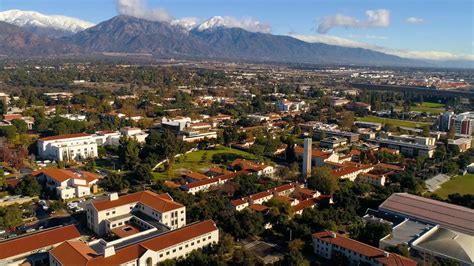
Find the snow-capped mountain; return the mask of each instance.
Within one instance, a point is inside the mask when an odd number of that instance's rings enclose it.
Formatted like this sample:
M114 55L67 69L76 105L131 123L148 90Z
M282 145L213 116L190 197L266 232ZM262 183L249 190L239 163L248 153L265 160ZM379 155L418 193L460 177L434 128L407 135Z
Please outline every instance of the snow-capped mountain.
M204 21L195 27L196 30L200 31L211 30L220 27L227 27L229 26L225 18L224 18L220 16L214 16Z
M38 12L17 10L7 10L9 11L0 12L0 21L15 25L23 28L26 30L50 37L60 37L62 36L71 35L95 25L93 23L70 17L58 15L45 15Z
M170 22L170 24L174 26L178 26L182 27L185 31L190 31L195 28L198 24L198 19L193 17L184 17L186 18L177 19Z
M201 32L210 30L214 30L218 28L239 28L248 31L252 32L269 33L271 32L271 27L269 24L260 22L249 17L241 19L238 19L234 17L224 16L225 17L219 16L214 16L204 21L195 27L194 26L194 30Z

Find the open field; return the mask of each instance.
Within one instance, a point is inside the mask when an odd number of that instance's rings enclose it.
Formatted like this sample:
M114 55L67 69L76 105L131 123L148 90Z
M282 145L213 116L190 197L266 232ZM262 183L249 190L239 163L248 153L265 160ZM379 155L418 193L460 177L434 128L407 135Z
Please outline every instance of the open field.
M436 190L434 193L438 195L443 198L448 198L446 197L450 194L458 193L462 195L467 194L474 194L474 174L467 174L463 176L456 176L451 179L443 184L442 184L440 189Z
M255 155L243 151L219 145L215 149L207 150L201 150L189 153L176 158L176 160L171 171L164 171L163 167L160 167L157 172L152 173L156 179L161 179L174 178L179 176L181 172L186 169L194 171L201 172L208 168L212 166L219 166L219 164L212 163L212 159L213 155L218 154L232 154L236 156L234 157L239 157L251 160L255 159Z
M437 114L441 113L445 111L445 106L444 104L428 102L424 102L419 106L412 106L411 109L413 111L430 113L431 114Z
M402 127L415 128L420 128L425 125L429 125L429 123L401 120L388 118L384 118L372 116L366 116L364 117L358 117L357 119L358 121L371 122L379 123L384 124L388 124L394 126Z

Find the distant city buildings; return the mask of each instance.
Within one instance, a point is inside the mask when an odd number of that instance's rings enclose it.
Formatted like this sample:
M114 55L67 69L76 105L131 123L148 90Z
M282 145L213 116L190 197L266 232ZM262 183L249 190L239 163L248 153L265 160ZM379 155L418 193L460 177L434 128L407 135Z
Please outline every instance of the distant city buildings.
M457 114L449 111L439 116L439 130L444 131L450 131L453 127L456 134L467 135L471 136L474 132L474 112L467 112L455 115Z

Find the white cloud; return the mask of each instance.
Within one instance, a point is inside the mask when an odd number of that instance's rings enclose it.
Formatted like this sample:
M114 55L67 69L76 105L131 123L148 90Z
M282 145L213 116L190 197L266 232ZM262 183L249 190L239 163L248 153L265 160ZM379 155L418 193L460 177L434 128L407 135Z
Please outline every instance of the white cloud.
M328 35L290 35L293 37L301 40L306 42L315 43L323 43L331 45L335 45L353 48L362 48L380 52L397 56L405 58L417 59L440 60L438 61L449 60L465 60L474 61L474 55L470 54L457 54L449 52L439 51L414 51L399 49L388 48L344 38Z
M184 18L176 19L170 22L171 25L178 25L182 27L187 30L190 30L195 27L199 23L199 19L195 17L182 17Z
M424 22L424 19L416 17L409 17L406 19L406 23L413 24L420 24Z
M152 21L168 22L172 21L173 17L164 9L159 7L152 7L148 6L145 0L117 0L117 10L119 14L131 16Z
M347 36L350 38L365 39L370 39L385 40L389 38L385 36L371 35L354 35L352 34Z
M390 11L385 9L380 9L376 10L367 10L365 13L368 19L364 20L360 20L354 17L347 16L340 14L333 16L327 16L322 18L319 25L317 29L319 33L326 33L330 30L335 27L356 28L382 27L388 27L390 24Z

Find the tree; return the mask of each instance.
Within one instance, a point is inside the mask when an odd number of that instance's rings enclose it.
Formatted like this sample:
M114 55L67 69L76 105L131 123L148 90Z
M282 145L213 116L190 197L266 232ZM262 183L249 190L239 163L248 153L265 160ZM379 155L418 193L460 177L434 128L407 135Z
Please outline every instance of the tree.
M13 126L4 126L0 127L0 136L5 137L9 140L11 140L15 138L17 133L17 131L16 127L12 125Z
M309 265L309 261L306 260L301 252L303 248L305 243L300 239L296 239L291 241L288 245L288 253L285 257L285 265L291 265L298 266Z
M85 170L90 171L95 171L96 167L96 162L94 158L87 158L85 166Z
M223 135L224 143L225 145L229 145L232 143L236 142L238 139L238 137L237 128L233 127L226 127L225 129L224 127Z
M3 208L0 208L0 227L5 228L13 228L19 225L23 224L22 214L22 210L18 204L14 204Z
M449 163L444 164L443 171L445 173L451 174L453 175L458 173L459 171L459 167L457 163L453 161L447 162Z
M140 181L144 183L150 183L150 181L152 181L154 177L151 171L152 171L150 166L146 164L139 164L135 169L134 174L135 178Z
M128 169L134 169L140 162L139 154L140 150L140 148L139 144L136 140L136 139L124 136L120 138L119 145L119 159L122 164L123 165Z
M32 197L34 196L38 196L41 194L42 188L35 177L31 175L28 175L19 182L15 188L15 193L23 195Z
M391 226L390 225L386 223L374 222L367 222L363 228L354 235L353 236L351 232L351 238L357 239L357 240L372 246L378 247L380 239L388 235L392 232Z
M344 112L343 116L341 119L339 125L340 123L341 128L345 129L346 130L350 130L354 123L355 119L354 112Z
M114 173L109 173L104 179L103 185L106 190L108 191L112 191L119 192L129 187L129 183L125 180L123 178L121 175Z
M22 134L27 132L28 128L28 127L27 123L23 120L19 119L13 119L12 121L12 125L15 126L18 133L22 133Z
M338 191L338 180L336 176L334 176L329 168L325 166L321 167L319 167L315 168L312 175L308 180L308 187L312 189L315 189L319 191L324 194L328 194L332 195L337 189Z

